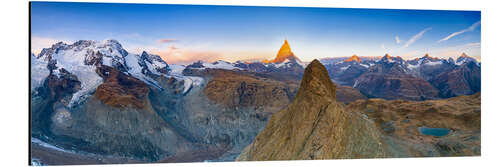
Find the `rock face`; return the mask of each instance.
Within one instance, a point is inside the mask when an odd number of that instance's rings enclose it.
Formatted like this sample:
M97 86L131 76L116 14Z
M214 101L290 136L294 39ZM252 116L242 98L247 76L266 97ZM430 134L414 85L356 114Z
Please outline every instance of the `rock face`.
M441 90L440 95L443 97L451 97L461 95L470 95L481 91L481 76L480 67L474 62L468 62L462 64L457 68L445 73L441 73L429 81L437 88Z
M98 99L102 101L106 104L115 107L119 107L124 108L129 107L144 108L146 101L147 96L149 89L146 84L139 80L131 76L128 76L115 69L111 67L106 66L102 66L96 69L99 75L105 79L104 83L98 86L94 95Z
M331 81L325 68L317 59L310 63L306 69L298 92L292 103L285 109L273 114L265 129L261 131L252 144L247 147L238 158L237 160L283 160L349 158L362 158L385 157L389 154L379 132L375 127L374 123L365 119L357 113L345 110L343 105L336 102L336 87Z
M369 97L373 97L389 99L396 99L419 100L434 99L438 97L439 91L428 82L423 79L416 77L406 73L406 69L400 63L404 60L399 57L391 57L387 55L382 58L380 63L371 67L358 78L357 78L353 87L359 89L363 93Z
M256 109L264 107L270 107L279 110L283 108L290 103L294 96L298 87L298 85L292 82L284 82L262 76L257 76L247 73L241 73L230 71L222 71L212 75L212 79L208 82L203 91L210 100L230 108L245 107L251 107Z
M408 75L380 74L382 73L367 73L360 76L357 80L357 84L355 84L355 88L359 89L363 93L370 97L389 99L424 100L429 99L434 99L438 97L439 91L430 84L424 80Z

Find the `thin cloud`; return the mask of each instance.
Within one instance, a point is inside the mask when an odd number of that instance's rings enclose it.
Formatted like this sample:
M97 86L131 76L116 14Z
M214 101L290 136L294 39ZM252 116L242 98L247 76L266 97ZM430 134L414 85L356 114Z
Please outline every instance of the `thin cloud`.
M462 34L466 32L469 32L474 30L479 26L481 22L479 21L476 22L467 28L457 32L455 32L442 39L438 41L438 43L449 40L450 39L458 35Z
M412 37L406 42L404 46L405 48L408 47L423 36L425 32L426 32L432 29L433 28L428 27L430 28L427 28L421 31Z
M399 44L401 43L401 41L399 37L400 36L395 36L396 43Z
M223 58L221 53L219 52L203 50L194 50L188 49L178 48L174 46L171 46L164 50L158 50L152 51L152 53L160 55L161 58L169 64L189 64L196 61L213 62L217 60L219 60Z
M156 41L159 43L170 43L178 41L177 39L160 39Z
M470 47L480 47L481 45L481 43L480 42L477 42L473 43L468 43L463 46Z
M174 47L176 46L173 45L169 46L170 51L171 50L175 50L180 48Z

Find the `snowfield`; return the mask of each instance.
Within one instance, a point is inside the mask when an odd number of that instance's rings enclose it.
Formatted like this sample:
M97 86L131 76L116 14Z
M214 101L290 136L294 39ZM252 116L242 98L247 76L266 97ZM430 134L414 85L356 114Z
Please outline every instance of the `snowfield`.
M77 46L72 49L66 50L60 50L52 55L52 60L57 60L57 69L53 71L55 75L59 75L59 69L63 68L72 74L76 76L81 83L81 89L75 93L73 95L69 104L70 107L80 101L83 97L92 92L97 88L97 86L103 83L103 79L95 72L96 68L97 67L93 66L85 65L85 59L88 51L92 49L97 45L92 45L88 48L80 49Z
M134 54L129 54L129 55L125 57L125 60L126 64L129 68L128 72L133 76L138 79L144 82L149 85L153 86L159 89L161 89L161 86L153 79L149 77L142 73L142 72L143 67L139 65L140 57L141 56ZM156 73L160 74L155 70L151 70L150 68L150 71L156 74Z
M203 84L204 80L202 77L190 76L184 76L182 73L182 71L187 67L183 65L181 65L171 64L170 67L171 68L170 75L180 80L184 80L184 87L183 94L185 94L189 92L193 87L200 86Z
M30 56L31 62L31 77L31 83L30 87L32 92L35 88L36 88L42 85L45 79L50 73L48 69L47 68L48 62L45 61L41 59L37 59L33 54Z

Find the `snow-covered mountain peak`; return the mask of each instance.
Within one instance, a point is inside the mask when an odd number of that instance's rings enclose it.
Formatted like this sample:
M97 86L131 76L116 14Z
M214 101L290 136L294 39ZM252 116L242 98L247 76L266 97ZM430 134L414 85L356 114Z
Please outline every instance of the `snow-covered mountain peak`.
M477 60L475 58L471 57L464 53L463 52L459 58L458 57L455 64L458 65L467 64L465 63L473 62L477 65L479 66L479 64Z
M187 68L196 69L203 69L207 68L214 69L224 69L229 70L240 69L242 68L238 67L240 63L231 63L226 61L220 60L218 60L212 63L207 63L202 61L198 61L192 64L187 66Z
M399 56L394 57L389 55L390 54L385 54L380 60L381 62L390 63L401 63L405 61Z
M41 65L45 62L49 64L45 66L51 74L58 76L61 71L66 71L76 76L81 83L81 89L74 94L69 105L72 105L97 88L104 80L96 73L96 69L103 65L113 67L122 72L130 74L137 78L142 80L151 85L158 86L149 75L160 75L167 74L169 70L167 63L162 60L159 56L150 54L144 51L142 55L129 54L118 41L114 40L95 41L93 40L80 40L69 45L62 42L57 43L48 48L43 49L41 53L37 57L37 61L31 61Z

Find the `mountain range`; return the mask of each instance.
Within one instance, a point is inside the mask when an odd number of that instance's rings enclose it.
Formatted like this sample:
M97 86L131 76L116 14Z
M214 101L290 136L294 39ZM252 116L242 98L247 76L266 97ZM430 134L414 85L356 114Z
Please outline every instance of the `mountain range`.
M455 62L452 58L444 59L432 57L427 54L423 57L410 60L405 60L400 57L393 57L387 54L379 60L363 60L355 55L345 60L325 64L331 78L338 84L352 87L357 89L368 97L382 98L387 99L396 99L419 100L446 98L462 95L469 95L480 92L481 86L481 74L480 76L481 63L463 53Z
M187 65L168 64L158 56L144 51L140 54L128 53L117 40L94 41L82 39L72 44L58 43L42 50L38 55L30 54L31 102L31 132L34 157L43 164L68 164L116 163L133 162L177 162L210 161L233 161L250 143L255 143L254 138L281 113L287 108L301 108L308 111L308 105L321 108L327 105L328 114L343 115L340 119L347 121L355 119L360 127L371 129L363 133L377 141L385 133L376 128L386 125L364 122L363 114L343 112L346 104L356 104L376 98L424 101L473 94L480 91L480 63L464 54L455 61L433 58L427 55L420 59L408 60L387 55L378 60L354 56L344 60L327 63L319 61L308 63L302 62L292 51L288 41L284 42L274 60L259 62L229 62L221 60L211 63L200 61ZM71 160L53 161L53 153L61 154L71 152ZM308 121L309 116L300 117L284 114L286 118ZM317 98L319 105L303 97ZM475 155L478 150L473 150L464 155ZM466 112L466 118L478 116ZM477 95L465 99L478 99ZM45 144L57 149L48 149ZM312 92L320 95L308 95ZM371 157L364 153L362 157Z

